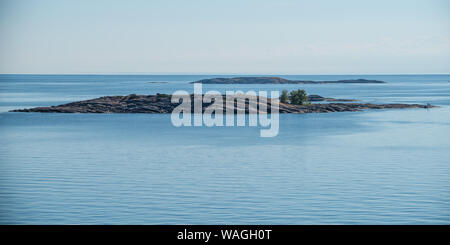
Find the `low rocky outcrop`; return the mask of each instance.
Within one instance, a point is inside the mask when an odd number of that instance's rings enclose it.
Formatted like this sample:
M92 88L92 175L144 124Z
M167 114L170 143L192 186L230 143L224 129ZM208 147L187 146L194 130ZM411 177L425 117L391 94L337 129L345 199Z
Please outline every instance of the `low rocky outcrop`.
M94 99L70 103L56 106L44 107L39 107L28 109L20 109L12 110L12 112L31 112L54 113L171 113L180 103L171 103L171 95L164 94L150 95L138 95L132 94L127 96L106 96ZM409 104L381 104L359 103L315 103L307 105L295 105L277 102L261 97L251 97L255 99L257 106L256 111L266 107L261 107L267 99L268 105L267 104L268 114L270 110L271 103L279 103L279 113L316 113L335 112L358 111L372 109L392 109L415 108L429 108L436 107L431 105ZM238 102L246 104L245 113L250 113L248 105L245 97L237 96L235 103L227 103L227 98L223 96L223 104L212 103L202 103L203 110L212 105L226 110L231 105L231 110L235 109ZM193 95L190 95L191 99L191 109L193 112ZM322 99L332 99L330 98L325 98L318 96ZM264 113L265 109L260 112Z
M190 83L214 84L336 84L359 83L385 83L387 82L377 80L359 79L351 79L331 81L321 81L299 80L290 80L278 77L236 77L232 78L218 78L204 79L192 82Z
M330 102L350 102L357 101L359 100L349 99L341 99L329 98L323 97L319 95L308 95L308 100L311 102L323 102L321 101Z

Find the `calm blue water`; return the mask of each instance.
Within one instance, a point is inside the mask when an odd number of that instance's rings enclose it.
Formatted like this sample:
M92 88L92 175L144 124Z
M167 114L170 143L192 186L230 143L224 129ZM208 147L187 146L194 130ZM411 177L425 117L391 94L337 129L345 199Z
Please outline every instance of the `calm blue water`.
M260 138L258 127L190 127L174 128L170 122L170 115L130 114L65 114L9 113L11 109L53 105L107 95L170 93L180 89L192 91L193 87L188 82L213 76L142 76L0 75L0 224L450 224L450 75L366 76L282 76L289 79L331 80L347 78L362 78L384 80L388 84L262 85L216 85L204 86L204 90L267 90L305 88L308 93L337 98L354 98L373 103L431 103L442 107L434 109L414 109L296 115L280 115L280 134L273 138Z

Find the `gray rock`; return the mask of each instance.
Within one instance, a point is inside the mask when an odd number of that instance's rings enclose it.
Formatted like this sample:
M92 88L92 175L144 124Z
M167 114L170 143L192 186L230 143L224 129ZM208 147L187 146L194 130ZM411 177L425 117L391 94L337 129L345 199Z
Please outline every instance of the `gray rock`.
M175 107L180 103L171 103L171 95L164 94L150 95L138 95L132 94L127 96L107 96L94 99L70 103L56 106L44 107L39 107L27 109L20 109L12 110L12 112L31 112L54 113L171 113ZM381 104L359 103L323 103L325 104L316 103L308 105L295 105L279 103L279 113L294 113L298 114L305 113L319 113L334 112L357 111L372 109L392 109L415 108L430 108L437 107L432 105L408 104ZM328 101L333 98L325 98L320 96L314 95L316 99ZM203 103L202 108L204 110L213 103ZM223 95L223 104L222 108L226 110L226 99ZM257 112L260 107L260 96L256 98L258 107ZM191 110L193 113L193 95L191 95ZM248 103L246 104L245 113L249 113ZM268 113L270 113L270 105L267 105ZM269 104L272 103L271 99L266 99ZM236 109L236 102L231 110ZM241 100L246 99L237 97L237 100Z

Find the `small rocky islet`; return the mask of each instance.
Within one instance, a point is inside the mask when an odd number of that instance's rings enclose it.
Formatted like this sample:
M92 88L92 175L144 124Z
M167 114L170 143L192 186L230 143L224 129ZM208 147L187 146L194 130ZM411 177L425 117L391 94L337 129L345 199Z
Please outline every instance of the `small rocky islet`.
M180 103L172 103L171 100L172 95L165 94L147 95L138 95L132 94L125 96L106 96L94 99L75 102L54 106L12 110L12 112L30 112L53 113L147 113L156 114L171 113ZM305 105L296 105L272 101L270 98L263 98L256 95L257 113L263 102L265 106L261 108L267 108L269 114L272 103L279 103L279 113L292 113L296 114L309 113L348 112L359 111L371 109L393 109L416 108L428 108L437 107L432 105L410 104L382 104L360 103L350 103L352 100L327 98L317 95L309 95L308 97L311 102L328 102L326 103L313 103ZM232 108L227 109L236 110L237 101L244 100L244 105L246 97L236 96L236 102L234 98L232 103L227 103L227 97L222 94L223 105L216 103L202 103L203 112L209 106L215 106L219 110L221 106L224 112L231 104ZM191 93L191 112L193 108L194 95ZM249 111L248 103L246 104L245 113L255 113ZM344 101L349 103L335 103ZM266 113L264 109L261 113Z

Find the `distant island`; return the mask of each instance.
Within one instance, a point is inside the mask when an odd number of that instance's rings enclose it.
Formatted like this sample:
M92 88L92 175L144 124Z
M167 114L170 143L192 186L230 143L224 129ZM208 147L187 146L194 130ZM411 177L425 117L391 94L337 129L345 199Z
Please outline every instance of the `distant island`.
M55 113L150 113L154 114L163 113L170 113L180 104L176 103L171 103L171 95L164 94L148 95L138 95L133 94L126 96L106 96L94 99L70 103L56 106L44 107L39 107L28 109L20 109L12 110L12 112L32 112ZM360 103L315 103L300 105L279 102L279 113L292 113L296 114L309 113L316 113L339 112L358 111L370 109L392 109L415 108L431 108L437 106L414 104L382 104ZM309 101L343 101L335 99L322 97L317 95L308 95ZM227 109L226 97L223 95L223 110ZM202 103L203 111L213 103ZM257 100L258 109L262 97L258 96ZM264 98L269 104L273 103L271 99ZM245 113L249 113L247 104ZM194 96L190 94L192 101ZM245 99L244 97L238 99Z
M290 80L278 77L236 77L232 78L218 78L204 79L192 82L190 83L214 84L338 84L361 83L374 83L376 84L385 83L387 82L377 80L357 79L351 79L331 81L321 81L299 80Z

